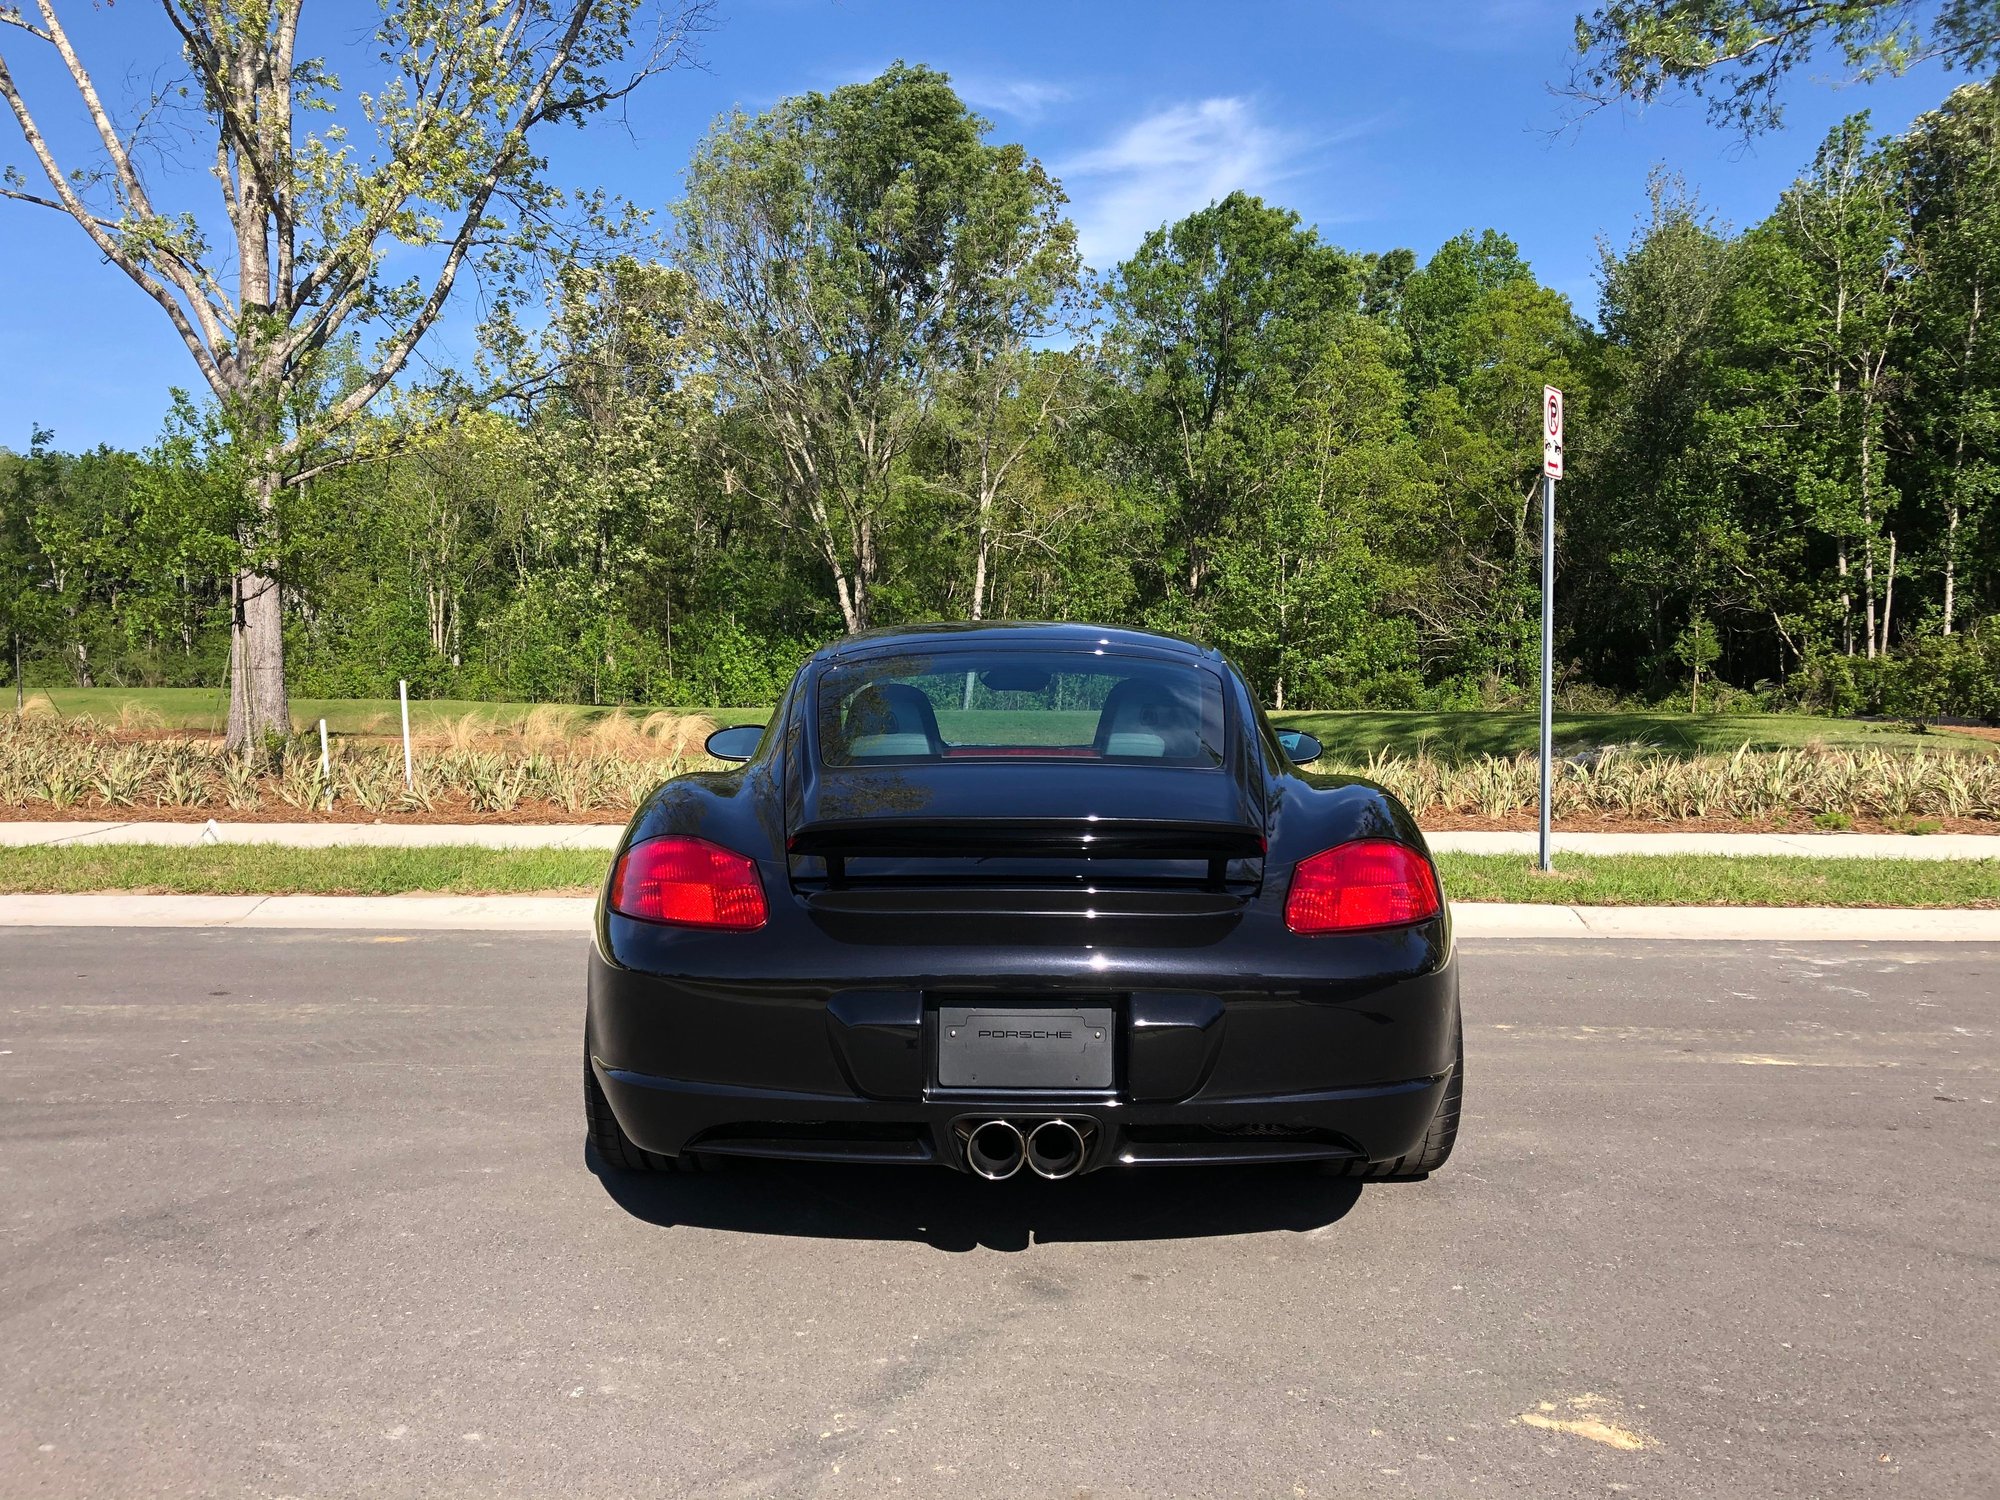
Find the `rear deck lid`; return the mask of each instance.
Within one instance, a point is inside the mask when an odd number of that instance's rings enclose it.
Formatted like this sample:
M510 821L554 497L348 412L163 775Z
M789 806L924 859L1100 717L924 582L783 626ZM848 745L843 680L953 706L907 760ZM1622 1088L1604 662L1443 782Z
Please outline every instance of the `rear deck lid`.
M1256 858L1264 852L1264 818L1234 778L1223 771L1120 765L998 760L978 763L906 764L877 768L814 768L803 778L788 827L788 850L798 856L1196 860Z

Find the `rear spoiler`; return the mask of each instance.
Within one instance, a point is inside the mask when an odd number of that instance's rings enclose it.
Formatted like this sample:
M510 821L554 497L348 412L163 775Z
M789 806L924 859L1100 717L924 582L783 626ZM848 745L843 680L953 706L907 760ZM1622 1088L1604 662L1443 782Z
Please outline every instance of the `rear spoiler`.
M1239 824L1126 818L1073 818L1023 819L952 818L918 820L906 817L824 820L799 826L788 841L789 854L842 860L860 857L922 857L926 856L1175 859L1221 860L1262 857L1266 842L1260 829Z

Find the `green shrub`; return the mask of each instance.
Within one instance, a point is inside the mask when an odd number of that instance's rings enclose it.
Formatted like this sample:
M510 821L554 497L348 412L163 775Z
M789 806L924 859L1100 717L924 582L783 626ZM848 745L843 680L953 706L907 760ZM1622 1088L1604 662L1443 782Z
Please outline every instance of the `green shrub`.
M1894 654L1873 659L1818 652L1811 655L1787 685L1785 705L1839 717L1874 715L1900 718L1922 726L1945 716L2000 723L2000 620L1988 620L1973 630L1948 637L1927 633L1900 644Z

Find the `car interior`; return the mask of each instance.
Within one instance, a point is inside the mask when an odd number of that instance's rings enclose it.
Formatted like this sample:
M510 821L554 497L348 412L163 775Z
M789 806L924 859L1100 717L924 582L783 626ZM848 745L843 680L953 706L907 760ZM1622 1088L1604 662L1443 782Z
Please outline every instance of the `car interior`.
M846 703L834 752L839 761L1014 757L1089 759L1188 760L1203 754L1200 707L1168 683L1138 676L1118 681L1106 696L1098 714L1094 733L1087 745L957 745L944 741L932 700L917 686L900 682L875 682L861 687Z

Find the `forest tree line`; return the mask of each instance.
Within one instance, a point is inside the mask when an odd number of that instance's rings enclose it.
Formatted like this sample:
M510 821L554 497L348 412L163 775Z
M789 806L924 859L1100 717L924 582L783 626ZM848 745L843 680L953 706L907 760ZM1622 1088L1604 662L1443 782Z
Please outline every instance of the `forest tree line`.
M1158 230L1101 277L1082 265L1059 182L960 103L943 74L899 64L875 80L722 119L699 146L661 240L564 262L546 281L544 318L488 317L476 368L400 388L396 402L312 453L266 517L252 517L230 430L188 397L145 452L68 452L46 431L0 454L0 628L17 640L30 684L219 684L227 679L232 578L254 524L282 589L287 680L298 693L380 696L401 676L429 696L729 705L770 702L804 652L844 631L935 618L1079 619L1171 629L1223 647L1275 707L1476 706L1521 701L1537 670L1539 392L1566 391L1570 442L1560 506L1557 653L1568 698L1805 705L1840 712L2000 714L2000 96L1991 83L1963 87L1896 137L1855 116L1830 134L1765 220L1740 231L1715 223L1689 190L1662 174L1628 243L1605 246L1594 317L1542 284L1501 230L1468 230L1429 256L1335 247L1283 207L1238 193ZM336 341L303 401L337 406L366 375Z

